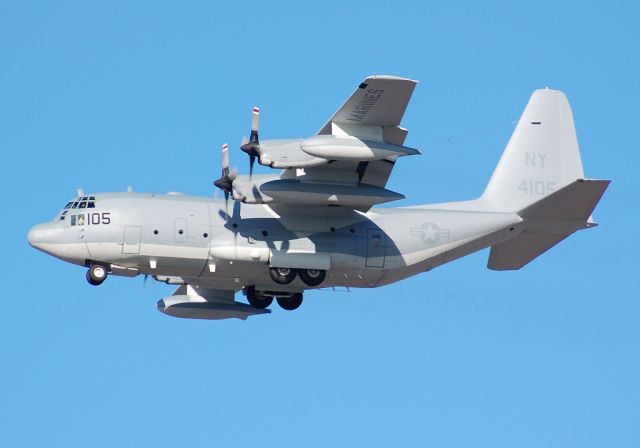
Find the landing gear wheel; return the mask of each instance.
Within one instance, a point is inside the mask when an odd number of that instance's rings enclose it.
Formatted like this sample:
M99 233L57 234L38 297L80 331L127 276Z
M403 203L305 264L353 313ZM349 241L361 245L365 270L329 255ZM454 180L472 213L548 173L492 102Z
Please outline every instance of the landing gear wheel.
M295 293L290 296L282 297L277 297L276 299L279 306L285 310L294 310L298 308L301 304L303 300L303 293Z
M271 296L265 295L260 292L256 291L254 286L249 286L251 287L246 287L245 292L249 304L255 308L264 309L271 305L273 301L273 297Z
M299 271L299 275L301 279L306 285L311 286L316 286L320 284L325 280L326 276L326 271L322 270L314 269L304 269Z
M86 274L86 278L88 282L92 285L97 286L103 283L105 279L106 279L108 275L108 271L106 267L102 265L96 264L92 264Z
M269 269L270 275L274 282L284 285L289 283L294 280L297 273L295 269L279 267L274 269L273 267Z

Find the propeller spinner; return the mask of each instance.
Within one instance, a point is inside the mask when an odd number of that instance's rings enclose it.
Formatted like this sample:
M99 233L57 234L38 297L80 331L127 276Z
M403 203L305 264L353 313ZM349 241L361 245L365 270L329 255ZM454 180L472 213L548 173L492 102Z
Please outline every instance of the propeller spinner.
M259 117L260 111L258 107L253 107L252 117L251 132L250 136L249 141L241 145L241 150L248 154L250 158L250 177L252 174L253 168L255 161L256 157L260 157L259 148L259 140L258 135L259 121Z

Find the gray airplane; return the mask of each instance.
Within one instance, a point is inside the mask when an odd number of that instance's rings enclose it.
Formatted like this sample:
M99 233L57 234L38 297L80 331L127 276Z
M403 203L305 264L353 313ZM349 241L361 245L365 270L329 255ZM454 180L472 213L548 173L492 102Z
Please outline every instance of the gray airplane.
M206 319L242 318L268 312L274 298L284 310L298 309L306 289L341 287L371 288L386 285L426 271L491 246L488 267L495 270L517 270L578 230L595 226L591 215L610 181L585 179L571 110L565 94L554 89L534 91L483 194L476 200L392 208L373 208L378 204L405 198L385 187L398 158L420 154L418 150L403 145L408 131L399 126L417 81L398 77L374 76L366 78L316 135L306 138L260 141L258 134L259 109L254 108L250 138L240 148L249 155L250 175L241 176L229 169L228 147L222 147L222 177L213 183L224 192L224 199L188 196L178 193L157 194L136 192L79 194L52 221L32 227L27 237L31 246L70 263L87 267L86 279L93 285L100 285L109 274L132 277L142 274L178 287L173 295L158 301L157 308L170 316ZM253 174L254 161L278 171L270 175ZM235 294L242 290L249 304L235 301Z

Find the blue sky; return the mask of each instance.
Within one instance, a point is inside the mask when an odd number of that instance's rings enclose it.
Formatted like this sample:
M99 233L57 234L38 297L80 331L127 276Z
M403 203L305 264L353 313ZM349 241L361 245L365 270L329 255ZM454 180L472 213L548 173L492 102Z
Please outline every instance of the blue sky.
M633 447L640 445L640 325L638 237L632 226L639 218L637 107L639 96L640 9L635 2L227 2L28 2L0 0L0 180L6 206L2 222L4 291L0 316L0 446L268 446ZM246 159L236 146L248 132L251 106L260 105L263 138L311 136L368 74L395 74L420 80L403 123L410 131L406 144L423 149L423 156L399 161L389 187L409 195L403 205L473 198L482 190L532 90L546 86L565 90L572 104L587 176L614 179L595 215L601 226L575 235L519 272L487 271L485 251L395 285L346 293L313 292L297 312L280 311L245 321L202 322L169 318L155 310L155 301L171 293L169 286L113 277L98 289L86 283L83 269L63 263L27 246L26 233L30 225L50 219L81 186L87 191L173 191L209 195L219 171L219 146L230 142L233 162L246 171Z

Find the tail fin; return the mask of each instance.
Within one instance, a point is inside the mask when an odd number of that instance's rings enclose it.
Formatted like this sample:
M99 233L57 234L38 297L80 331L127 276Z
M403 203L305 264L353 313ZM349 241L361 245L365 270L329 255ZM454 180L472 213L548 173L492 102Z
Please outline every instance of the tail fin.
M519 211L584 176L571 108L565 95L560 90L540 89L533 93L481 198L489 208L502 211Z

